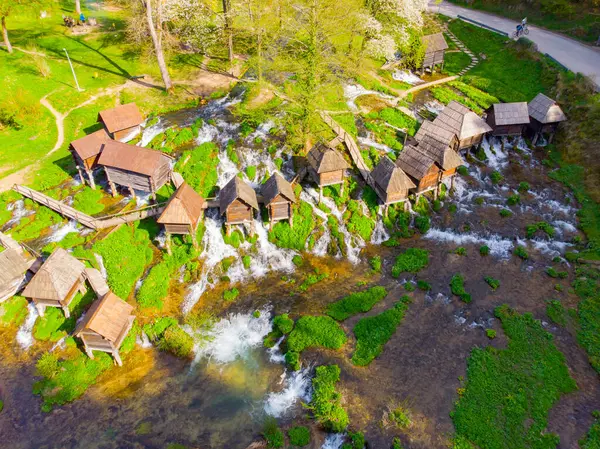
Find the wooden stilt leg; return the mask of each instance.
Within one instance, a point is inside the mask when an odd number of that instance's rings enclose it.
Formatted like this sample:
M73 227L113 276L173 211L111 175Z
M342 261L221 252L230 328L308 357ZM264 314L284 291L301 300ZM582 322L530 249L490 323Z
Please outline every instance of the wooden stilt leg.
M344 183L341 184L340 192L340 196L343 196L344 190Z
M78 174L81 180L82 184L84 184L86 183L85 179L83 175L83 173L80 166L78 165L76 166L78 173Z
M93 351L86 345L85 348L86 353L90 359L94 359Z
M291 204L287 207L289 207L289 222L290 228L293 227L293 210Z
M451 180L450 190L453 190L454 188L454 182L455 176L453 176L452 175Z
M231 225L227 224L226 227L226 235L229 236L231 235Z
M66 319L70 318L70 312L68 306L63 306L62 309L64 313Z
M404 203L404 211L407 212L408 210L409 205L408 204L408 200L405 200Z
M322 185L321 187L320 185L319 198L319 204L322 201L323 191Z
M96 187L93 175L93 172L90 170L86 170L86 172L90 186L93 189L97 188Z
M434 200L437 200L438 199L439 191L441 184L437 184L439 185L434 189Z
M535 134L532 141L532 145L535 146L539 137L539 133L535 133Z
M45 313L45 306L41 304L36 304L36 308L40 317L43 317Z
M128 186L128 189L132 198L135 199L136 197L134 189L130 186Z
M167 250L167 252L170 256L172 254L171 249L171 237L170 233L166 233L165 245Z
M554 137L554 133L551 133L549 137L548 142L549 144L552 143L553 137Z
M122 366L123 365L118 350L114 349L116 350L113 350L113 356L118 366Z

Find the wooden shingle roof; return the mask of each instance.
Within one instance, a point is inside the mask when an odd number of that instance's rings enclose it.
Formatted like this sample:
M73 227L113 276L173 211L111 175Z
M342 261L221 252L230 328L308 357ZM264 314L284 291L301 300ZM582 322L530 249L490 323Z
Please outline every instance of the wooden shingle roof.
M464 164L464 162L458 153L458 152L451 148L445 143L438 141L428 134L417 144L417 149L431 158L445 170L450 170Z
M307 156L308 163L318 174L323 173L347 169L349 166L339 152L333 148L322 143L319 143L312 147Z
M29 298L46 299L59 301L65 299L71 289L82 275L85 268L84 264L78 260L62 248L57 248L48 258L33 277L24 290L22 295Z
M128 103L130 104L121 105L114 108L99 112L97 120L103 122L109 132L112 133L139 125L143 122L142 116L136 104L134 103Z
M132 317L133 307L120 298L110 290L103 298L94 302L86 314L84 318L78 325L75 331L75 337L85 330L90 330L100 335L106 339L114 343L118 340L122 333L129 324Z
M418 150L418 148L412 145L407 145L400 153L396 161L396 165L402 169L408 175L417 180L422 179L426 173L430 170L431 166L436 164L432 158L426 154Z
M16 280L23 278L23 277L31 265L20 250L13 248L8 248L0 253L0 289L11 284Z
M457 137L456 133L447 129L440 125L430 121L426 119L421 125L419 129L415 135L415 139L419 141L423 140L426 136L430 136L441 142L445 143L447 145L451 145L452 141Z
M206 201L187 183L183 182L169 200L164 210L157 220L158 223L165 224L188 224L192 226L196 225L202 213Z
M221 215L225 214L229 206L237 199L238 199L257 210L259 209L256 194L254 190L237 176L234 176L221 190L219 194L219 206Z
M416 187L412 181L401 168L394 163L388 156L382 157L377 165L371 173L371 175L375 183L386 193L394 193L410 189Z
M514 102L512 103L498 103L493 105L494 115L494 122L497 126L527 124L530 123L528 108L527 102Z
M165 164L169 164L171 158L158 151L148 149L112 140L104 144L98 163L100 165L106 166L141 174L152 176L158 168Z
M427 53L441 51L449 48L442 32L424 36L421 38L422 42L425 47Z
M79 156L83 160L96 156L102 151L102 146L107 142L112 140L104 128L72 142L70 143L71 147Z
M528 115L543 124L560 122L567 120L566 116L560 107L555 101L541 93L539 93L528 105Z
M460 140L486 133L492 130L490 126L479 116L465 106L455 101L451 101L434 120L432 123L446 129L456 134Z
M282 177L279 173L274 173L263 185L261 191L265 205L269 205L278 195L281 195L291 202L296 203L296 198L290 183Z

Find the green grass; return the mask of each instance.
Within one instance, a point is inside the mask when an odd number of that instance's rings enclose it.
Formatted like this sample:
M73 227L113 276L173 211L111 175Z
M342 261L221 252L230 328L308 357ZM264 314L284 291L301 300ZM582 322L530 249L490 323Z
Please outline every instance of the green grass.
M304 249L309 236L317 225L317 220L310 204L300 200L299 205L293 205L294 213L293 225L291 228L287 221L281 221L275 224L272 231L269 232L269 240L281 248L285 248L294 249L300 251Z
M64 222L61 216L55 212L45 207L36 205L34 207L36 211L33 215L22 218L19 224L9 231L10 235L17 241L26 241L38 238L44 231L48 230L51 226Z
M431 95L437 100L445 105L446 105L452 101L456 101L464 105L470 109L477 114L481 114L484 110L476 102L467 97L460 94L456 91L449 87L443 86L434 86L430 88Z
M177 320L172 317L161 317L143 326L143 330L151 341L160 349L181 358L188 358L192 356L194 344L192 337L187 334L179 325Z
M336 350L341 348L347 342L347 337L340 325L329 316L302 316L296 323L287 340L288 350L299 353L308 348L322 347Z
M102 256L107 272L107 282L112 291L121 298L127 299L134 287L136 282L143 274L146 266L151 262L153 255L150 245L151 240L154 236L156 229L147 230L147 225L157 226L152 222L144 220L130 226L124 225L105 239L97 242L93 245L93 250Z
M83 213L90 215L98 214L106 207L100 202L104 196L102 190L99 188L93 189L88 186L84 186L81 190L76 193L73 198L73 207Z
M395 263L392 269L392 276L399 277L401 273L405 272L412 273L416 273L429 265L429 251L416 248L409 248L403 253L397 256Z
M361 292L356 292L349 295L338 301L331 303L327 307L327 314L338 321L342 321L354 315L367 312L387 295L387 292L385 288L380 286L376 286Z
M288 430L288 436L290 444L295 447L302 447L306 446L310 443L311 437L309 428L304 426L294 426Z
M353 331L357 340L356 349L352 357L352 362L356 365L361 366L365 366L382 353L384 346L394 334L398 326L402 321L410 303L409 296L403 296L393 307L375 316L363 318L356 324Z
M28 312L27 306L28 302L24 297L16 295L2 303L0 303L0 326L8 327L9 326L19 326L23 323L27 316Z
M586 435L583 439L579 441L579 445L580 449L600 449L600 412L596 410L593 414L595 419Z
M588 355L590 363L595 370L600 374L600 290L598 286L598 282L600 278L600 271L583 266L576 269L577 278L572 284L575 291L580 298L577 309L579 328L577 332L577 339L580 345L584 347Z
M349 423L349 419L347 413L341 404L341 395L336 391L335 387L340 378L340 368L336 365L330 365L326 366L317 366L316 373L312 381L313 391L312 400L307 407L312 411L317 422L328 431L333 432L341 432L345 430Z
M546 304L546 313L549 319L556 324L562 326L566 326L567 316L567 312L561 302L557 300L549 300Z
M447 84L461 92L470 99L478 104L483 110L487 110L492 105L499 102L498 98L483 91L460 81L452 81Z
M190 186L203 197L206 198L212 195L217 181L218 149L214 143L208 142L200 145L192 150L188 150L183 153L175 166L175 171L179 172Z
M356 126L354 114L350 113L345 113L343 114L337 114L333 116L335 122L336 122L348 133L352 136L355 137L359 134Z
M265 423L262 434L265 439L267 444L266 447L272 449L280 448L284 447L284 434L282 430L278 427L277 420L271 417L268 417Z
M449 53L447 52L444 57L444 71L450 75L456 75L471 64L471 57L463 52L455 52Z
M472 299L470 294L466 292L464 285L464 277L460 274L456 274L451 278L450 284L451 290L453 294L458 296L466 303L471 303Z
M554 449L559 442L558 435L547 432L548 412L561 396L577 389L575 382L571 377L563 355L554 345L553 338L530 313L520 315L506 306L501 306L495 310L508 339L507 348L500 350L490 346L483 349L477 348L473 349L467 363L467 377L464 390L451 413L457 436L479 447L490 449L519 448Z
M350 216L347 221L347 227L348 231L361 237L365 241L369 241L374 230L376 224L374 220L368 216L364 214L357 201L351 199L348 204L346 213L350 213Z
M484 279L488 285L489 285L493 292L494 291L498 289L500 285L500 281L490 276L486 276Z
M403 129L407 129L410 136L415 134L418 127L417 121L400 110L388 107L383 109L379 113L379 117L380 119L397 128Z
M224 300L229 302L233 301L238 297L240 293L238 289L236 288L232 288L232 289L224 291L223 294L223 298Z
M514 254L523 260L527 260L529 257L529 255L525 248L522 246L517 246L513 252L513 254Z

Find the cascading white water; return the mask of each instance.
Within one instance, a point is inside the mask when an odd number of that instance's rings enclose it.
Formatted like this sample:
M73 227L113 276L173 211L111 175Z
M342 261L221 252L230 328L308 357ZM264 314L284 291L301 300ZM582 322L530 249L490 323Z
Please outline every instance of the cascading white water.
M387 153L393 152L393 149L389 147L388 146L377 142L372 139L372 135L370 132L367 137L363 137L359 136L357 139L360 145L367 147L372 147L382 151L385 151Z
M149 339L146 333L142 331L141 336L139 335L136 336L136 345L144 349L152 347L152 344Z
M151 194L148 192L139 191L135 190L135 194L136 206L137 207L139 208L147 205L150 203L150 198Z
M444 110L445 106L445 105L441 103L436 100L432 100L427 102L422 106L426 109L426 110L433 114L438 115Z
M107 279L107 273L103 260L102 256L96 253L94 253L94 256L98 264L100 271L101 274L104 279Z
M251 142L258 138L264 139L268 137L270 130L274 128L275 124L273 120L269 120L263 123L258 126L256 130L247 136L246 141Z
M354 111L358 110L355 100L359 97L365 95L375 95L381 98L389 100L393 99L393 97L389 95L380 92L369 90L360 85L345 85L343 89L344 91L344 96L350 109Z
M296 403L299 398L307 403L311 399L310 391L311 387L310 368L305 368L285 375L283 380L284 388L278 392L273 392L268 395L264 404L264 409L267 414L277 418L283 417Z
M316 242L313 248L312 253L317 256L322 257L326 255L328 250L329 245L331 241L331 234L328 227L325 223L322 227L323 231L323 235Z
M435 228L431 228L423 237L427 239L443 242L450 242L454 243L458 246L468 244L474 244L485 245L490 248L490 254L502 258L510 258L511 252L514 246L511 240L505 239L498 235L481 236L472 232L468 233L458 233L448 230L443 230Z
M209 124L205 122L203 122L202 126L199 130L198 136L196 137L195 142L199 145L205 143L214 141L219 135L219 129L215 126Z
M14 225L18 224L22 218L26 217L33 214L34 212L33 210L29 210L25 208L23 200L18 200L12 203L7 206L7 210L12 211L12 217L5 225L6 228L10 228Z
M393 79L399 81L404 82L408 84L413 85L424 83L425 81L418 76L409 71L403 71L397 70L392 73Z
M492 139L490 142L487 137L484 137L481 148L482 148L486 156L486 165L493 169L497 171L501 171L507 166L509 161L508 156L506 152L502 150L502 146L497 139ZM505 139L505 148L507 147Z
M164 132L168 129L172 127L165 123L162 117L159 117L157 122L153 125L143 130L141 138L137 145L142 147L146 147L155 137Z
M32 332L35 323L39 315L35 306L31 301L27 306L28 312L27 318L24 323L19 328L16 336L16 340L20 347L24 350L26 350L34 344L34 338Z
M195 336L199 343L196 343L194 364L205 358L216 364L223 364L230 363L238 359L244 359L248 357L251 350L261 347L265 336L272 330L272 325L269 310L260 310L260 316L256 319L251 313L243 314L233 314L219 321L209 330Z
M336 433L334 434L328 434L321 448L322 449L341 449L342 446L345 440L346 434L344 433Z
M379 245L386 241L391 237L384 225L382 217L379 213L376 220L376 225L372 234L371 239L371 244Z
M73 232L78 232L77 226L77 222L75 220L71 220L66 224L61 226L57 225L53 226L50 234L46 237L45 242L59 242L63 240L67 235Z

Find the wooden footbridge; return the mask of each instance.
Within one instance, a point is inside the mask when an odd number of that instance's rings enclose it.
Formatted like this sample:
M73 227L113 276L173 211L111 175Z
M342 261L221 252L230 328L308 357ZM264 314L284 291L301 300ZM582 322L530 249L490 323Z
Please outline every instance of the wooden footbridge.
M20 185L14 185L13 190L53 210L63 216L77 221L86 227L96 230L108 228L158 215L164 210L166 203L145 206L134 210L100 217L93 217L83 213L57 200L30 188Z
M365 180L368 185L375 189L375 185L373 177L371 176L371 172L367 166L353 137L349 134L336 122L332 118L328 113L321 111L320 114L324 122L336 133L337 137L329 143L334 147L343 142L346 146L354 163L358 169L361 175Z

